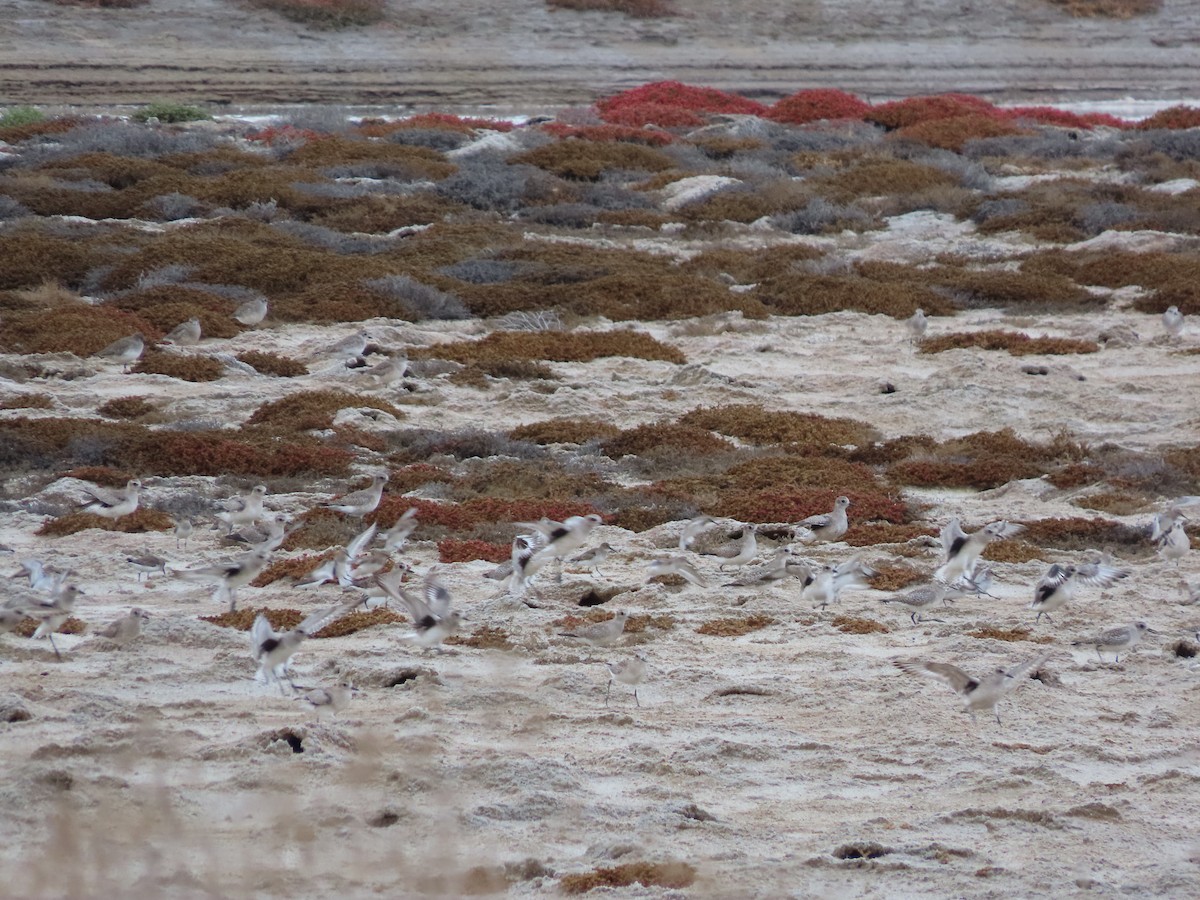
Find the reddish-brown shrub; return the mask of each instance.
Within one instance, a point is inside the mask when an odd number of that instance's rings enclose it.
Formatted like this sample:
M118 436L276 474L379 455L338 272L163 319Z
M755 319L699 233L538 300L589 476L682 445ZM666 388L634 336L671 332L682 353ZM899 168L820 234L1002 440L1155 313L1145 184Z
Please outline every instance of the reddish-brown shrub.
M833 418L793 411L771 410L755 404L732 404L724 406L697 408L680 417L679 423L713 431L756 444L782 444L797 448L809 448L817 453L826 450L832 445L859 445L871 442L876 434L871 426L851 419Z
M752 100L710 88L690 86L676 81L650 83L600 100L596 105L605 121L621 124L646 124L620 120L620 111L652 104L669 109L732 114L761 115L766 111L766 107Z
M650 147L626 142L583 140L570 139L547 144L510 157L509 163L533 165L565 178L585 180L596 180L606 171L614 169L657 172L672 168L674 164L670 157Z
M507 435L513 440L528 441L540 444L567 443L581 444L591 440L612 438L621 433L620 429L613 425L594 419L558 418L515 427Z
M1052 355L1071 354L1084 354L1098 352L1100 346L1092 341L1064 338L1033 338L1021 333L995 330L976 332L943 334L921 341L920 352L924 354L934 354L954 349L973 348L988 350L1004 350L1014 356L1042 354Z
M1168 129L1186 129L1200 127L1200 108L1183 105L1178 105L1160 111L1137 123L1134 127L1139 130Z
M385 0L248 0L254 5L276 12L293 21L319 28L339 28L375 24L383 20L386 10Z
M511 556L511 545L494 543L481 540L462 540L451 538L446 538L438 542L439 560L443 563L453 563L480 560L497 563L508 561Z
M545 0L547 6L553 9L561 9L577 11L592 11L621 13L633 18L660 18L673 16L677 14L672 4L666 0Z
M765 523L780 522L797 522L811 515L830 512L837 495L834 491L821 488L784 488L751 493L733 492L722 496L718 503L703 509L711 515L734 518L740 521ZM907 506L903 501L880 492L861 491L846 491L851 503L849 515L852 521L859 522L882 520L896 524L907 523L909 516Z
M220 379L224 373L224 366L215 359L200 355L191 355L147 349L132 371L139 374L157 374L192 382L208 382Z
M137 419L154 411L156 407L141 396L127 396L110 400L98 407L97 412L104 416L121 419Z
M56 308L16 311L5 317L4 327L0 329L0 349L20 353L47 353L67 351L80 356L90 356L114 341L140 331L147 340L157 340L163 333L141 317L123 311L101 306L90 306L81 303Z
M1002 110L1010 119L1067 128L1090 129L1099 126L1118 128L1126 128L1130 123L1112 115L1101 113L1078 114L1052 107L1040 106L1008 107Z
M41 536L59 537L73 534L88 529L95 529L125 533L143 533L153 531L165 531L173 528L173 522L169 515L161 511L147 508L140 508L133 513L114 520L84 512L71 513L45 522L34 534Z
M657 126L667 128L691 128L703 126L706 120L700 115L684 108L668 104L647 102L638 104L626 104L601 115L610 124L633 128L642 128L646 126Z
M982 116L995 119L1003 118L1003 112L984 99L965 94L944 94L938 95L913 97L883 103L870 108L864 117L890 130L894 130L913 126L924 122L964 117Z
M895 138L920 142L932 147L959 152L967 141L980 139L1030 133L1007 119L999 118L992 114L972 114L954 117L929 119L894 131Z
M588 141L626 141L646 144L650 146L662 146L676 140L670 132L626 125L613 124L595 125L571 125L559 122L550 122L541 126L542 130L560 139L572 138Z
M1078 17L1103 17L1121 19L1128 19L1135 16L1157 12L1161 7L1162 0L1048 0L1052 4L1062 7L1068 14Z
M871 110L871 106L853 95L836 89L812 89L800 91L778 101L762 115L779 123L804 124L820 120L863 119Z
M296 431L321 430L332 427L333 419L337 412L344 408L366 407L387 412L399 420L405 418L405 414L390 403L373 397L335 390L308 390L295 392L275 401L271 401L260 406L247 421L247 425L264 425Z
M436 358L466 363L475 362L491 362L508 359L522 359L567 362L587 362L601 357L621 356L683 364L687 360L680 351L655 339L645 332L629 330L602 332L493 332L481 340L445 343L409 350L410 357L416 359Z
M677 458L689 458L726 452L734 450L733 444L714 435L708 430L700 427L678 424L659 424L655 423L634 427L602 442L600 446L601 452L614 459L627 455L639 455L652 454L673 456Z
M471 117L463 117L446 113L430 112L394 120L387 120L375 118L363 118L356 129L361 135L372 137L384 137L395 132L415 129L451 131L468 134L478 130L488 130L502 132L511 131L515 126L511 121Z

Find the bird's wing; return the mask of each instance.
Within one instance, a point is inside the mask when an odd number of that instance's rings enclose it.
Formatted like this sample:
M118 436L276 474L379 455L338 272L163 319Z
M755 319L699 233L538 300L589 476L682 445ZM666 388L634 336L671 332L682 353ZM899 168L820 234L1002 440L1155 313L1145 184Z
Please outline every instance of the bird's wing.
M397 570L393 571L384 575L376 575L373 580L375 584L379 586L389 598L405 608L416 623L430 612L424 602L404 589L400 582L403 573Z
M308 637L314 634L354 609L359 604L357 600L352 603L344 603L317 611L309 615L295 629Z
M376 523L372 523L363 531L350 541L346 548L347 555L352 560L356 559L363 551L366 546L373 540L378 527Z
M827 526L831 521L832 515L827 513L825 514L817 514L806 518L800 521L797 525L811 528Z
M907 673L935 679L941 681L949 686L956 692L960 694L965 694L978 685L978 681L954 665L941 663L927 662L919 660L894 660L894 665Z
M956 517L950 520L940 531L940 540L947 560L953 558L961 549L967 540L967 536L961 527L960 520Z
M92 485L85 485L84 490L90 497L106 506L115 506L123 502L124 498L118 496L114 493L98 486ZM89 500L80 505L88 505L94 501Z
M1076 578L1081 582L1094 586L1106 587L1128 576L1129 572L1123 569L1102 563L1088 563L1076 566Z
M441 580L434 573L428 573L425 577L423 585L424 600L430 613L439 620L446 617L450 613L451 596L449 591Z
M992 529L997 538L1005 539L1013 537L1025 530L1025 526L1017 523L1010 523L1006 521L1001 521L993 524Z
M1007 672L1011 679L1008 683L1006 689L1013 692L1028 680L1028 676L1034 675L1052 654L1048 651L1008 669Z
M276 636L269 621L265 615L261 613L255 619L251 629L252 646L257 657L259 649L265 641Z

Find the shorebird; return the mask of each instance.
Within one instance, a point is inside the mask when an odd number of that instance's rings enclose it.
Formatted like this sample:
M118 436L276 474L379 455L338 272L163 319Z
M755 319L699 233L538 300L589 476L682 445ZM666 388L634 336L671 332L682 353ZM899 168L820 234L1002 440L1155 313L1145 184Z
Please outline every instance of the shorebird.
M282 680L286 679L295 691L296 687L287 671L292 657L306 639L351 610L356 604L342 604L317 611L306 618L293 630L276 634L265 615L261 613L256 617L251 629L251 644L253 657L260 665L256 678L269 682L273 680L279 684L282 693Z
M593 647L607 647L615 643L623 634L627 619L627 612L621 609L612 617L603 621L579 627L572 630L559 632L560 636L570 637L580 640Z
M349 493L335 500L324 502L320 504L323 508L328 508L354 518L362 518L375 510L381 501L383 489L389 477L385 472L373 476L371 485L367 488Z
M694 518L685 523L680 535L678 547L681 551L689 548L697 536L709 527L716 523L712 516L702 515Z
M115 341L93 354L94 357L121 364L124 372L128 372L129 366L137 361L142 355L145 349L145 342L143 337L140 333L121 338Z
M702 554L721 557L722 561L718 567L721 572L727 566L740 567L750 562L757 556L757 524L747 523L742 526L742 535L738 543L724 546L710 553Z
M163 338L163 342L169 342L179 346L192 346L198 343L201 337L201 326L198 318L194 317L179 324L174 328Z
M948 685L965 700L965 708L975 720L975 711L992 710L999 725L1000 719L996 707L1000 700L1018 688L1044 664L1051 654L1045 653L1012 668L999 668L977 680L954 665L913 659L896 659L892 663L906 673L937 679Z
M385 575L376 575L373 580L387 595L407 609L413 621L413 631L400 638L424 648L435 648L458 630L462 622L462 615L458 610L451 610L451 595L439 578L433 573L427 573L423 581L421 597L415 596L400 584L402 574L399 570Z
M1158 544L1175 523L1180 519L1186 519L1185 512L1200 506L1200 496L1183 496L1171 501L1164 510L1156 514L1150 525L1150 539L1152 543Z
M631 657L615 662L610 661L606 663L610 676L605 703L608 707L613 682L616 681L633 686L635 702L640 709L640 701L637 695L637 685L642 683L645 679L647 669L645 657L639 653Z
M244 325L252 327L262 323L269 311L268 301L263 296L245 301L236 308L232 315L235 320Z
M761 564L744 570L724 585L728 587L739 586L750 586L777 581L795 575L795 571L788 566L794 565L793 557L795 553L790 546L779 547L768 560Z
M919 343L926 333L928 325L928 321L922 308L917 308L911 317L906 320L906 327L910 335L910 339L912 343Z
M1128 576L1131 572L1102 563L1083 563L1078 565L1051 565L1035 587L1033 600L1028 607L1038 613L1035 623L1043 616L1064 606L1074 595L1075 588L1078 583L1102 587L1107 587Z
M333 715L342 711L348 706L355 691L350 681L341 681L327 688L317 688L307 691L304 695L293 699L306 702L316 711L318 717L328 713Z
M127 615L116 620L99 632L100 636L110 639L122 646L127 645L138 637L141 633L143 623L150 618L149 613L139 608L132 608Z
M76 585L69 583L61 586L50 596L17 598L5 604L4 609L20 612L24 618L32 618L40 622L32 636L33 640L47 636L58 660L63 659L53 640L53 633L63 625L73 614L76 599L83 594Z
M1172 305L1163 313L1161 319L1163 326L1169 337L1173 340L1177 339L1181 336L1184 326L1184 317L1177 306Z
M846 496L839 496L835 501L833 510L829 513L810 516L796 525L796 539L807 543L815 540L824 541L835 541L842 537L848 529L848 519L846 511L851 502Z
M1119 655L1122 651L1133 648L1150 629L1143 621L1130 625L1112 628L1090 638L1072 642L1072 646L1091 646L1095 648L1101 663L1103 663L1102 651L1114 652L1115 661L1119 663Z
M1186 556L1190 548L1190 540L1185 529L1186 518L1182 516L1176 519L1171 527L1163 536L1159 543L1158 553L1164 561L1174 561L1177 567L1182 558Z
M864 562L860 553L837 565L826 565L813 569L805 564L792 564L791 568L802 581L800 600L813 603L822 609L838 600L842 591L847 588L865 588L870 586L866 580L875 574L875 570Z
M919 611L938 604L945 606L951 602L950 594L951 590L945 583L935 579L930 583L887 598L882 598L881 602L888 603L899 603L911 608L910 617L914 625L927 621L943 621L939 619L927 619L923 616L919 615Z
M384 550L390 553L398 552L404 547L414 530L418 527L417 514L417 507L410 507L397 520L382 536Z
M187 542L193 533L194 527L192 520L188 515L172 519L174 525L173 532L177 542L177 548L178 550L182 542L182 547L186 550Z
M694 566L684 556L672 555L651 561L647 567L645 581L647 583L656 576L678 575L694 585L701 587L708 587L707 583Z
M236 611L236 592L238 588L247 585L265 569L270 557L270 551L260 549L249 554L230 560L209 565L186 569L172 570L172 575L187 581L207 581L216 583L213 599L218 601L228 596L230 612Z
M138 573L138 580L141 581L144 575L160 572L166 577L166 570L167 560L152 553L144 547L138 555L127 557L127 562L131 564Z
M216 518L227 525L226 535L230 534L239 526L256 523L265 516L264 507L264 499L267 493L267 486L259 484L246 493L228 500L224 502L225 509L216 513Z
M518 527L531 529L542 536L546 542L536 551L545 563L553 559L560 559L582 546L593 529L602 522L602 517L596 514L583 516L572 516L562 522L544 519L536 523L517 523Z
M958 517L951 519L941 531L940 536L945 555L945 560L934 576L948 584L953 584L964 576L970 577L984 548L992 541L1011 537L1024 530L1024 526L1003 521L994 522L969 535L962 530Z
M139 495L143 485L138 479L127 481L126 487L114 493L95 486L85 486L84 490L94 499L80 504L81 511L114 520L135 512L139 504Z
M288 519L286 514L278 513L257 524L248 525L224 535L222 539L227 543L247 545L254 550L264 549L272 552L281 546L288 533L287 529Z
M568 562L585 566L592 575L600 574L599 569L608 559L614 548L607 542L603 542L598 546L569 558Z

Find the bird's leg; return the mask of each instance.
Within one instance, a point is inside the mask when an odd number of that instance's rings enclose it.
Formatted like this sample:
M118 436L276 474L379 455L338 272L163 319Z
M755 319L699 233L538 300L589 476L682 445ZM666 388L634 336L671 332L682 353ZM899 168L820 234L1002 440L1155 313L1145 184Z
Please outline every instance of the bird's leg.
M1103 664L1103 659L1102 655L1098 646L1097 647L1097 653L1100 664Z
M62 658L60 653L57 648L53 639L52 633L47 632L47 636L55 653L57 659L61 662Z
M998 713L998 709L994 707L993 708L994 713L998 725L1002 724Z
M236 611L236 588L229 588L229 602L230 600L229 612L232 613Z
M606 692L605 706L608 707L611 693L611 689L613 682L613 680L610 676L610 680L608 684L608 688Z
M634 692L635 702L638 708L640 708L640 701L638 698L637 691L635 687Z

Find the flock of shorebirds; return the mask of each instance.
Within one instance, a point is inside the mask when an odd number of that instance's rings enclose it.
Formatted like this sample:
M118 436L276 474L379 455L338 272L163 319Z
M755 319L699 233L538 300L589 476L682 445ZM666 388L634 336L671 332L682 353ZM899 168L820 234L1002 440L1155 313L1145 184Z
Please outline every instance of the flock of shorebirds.
M382 531L374 522L293 583L300 590L332 585L349 593L349 599L318 609L292 629L278 633L260 613L249 630L258 679L300 692L289 674L290 662L305 640L353 610L393 604L408 613L412 629L400 639L423 648L437 648L464 623L441 576L431 569L421 577L399 557L419 524L415 506ZM841 496L828 513L812 516L790 527L792 542L778 547L762 561L758 524L721 523L705 515L681 523L676 549L655 555L644 567L644 584L659 576L674 576L705 589L711 584L701 569L714 562L724 588L764 585L796 579L799 599L821 609L837 602L844 591L869 588L874 571L859 551L841 562L816 565L801 558L796 545L838 542L848 531L850 499ZM287 516L267 510L267 487L261 485L225 502L213 517L223 542L244 546L242 553L217 563L180 567L149 551L127 558L140 577L154 573L213 586L213 598L236 610L237 592L263 572L289 533ZM617 550L607 541L586 547L602 516L592 515L518 524L509 561L484 574L505 584L503 593L537 609L542 599L536 585L540 574L555 562L560 583L566 563L596 575ZM980 559L988 543L1021 533L1023 526L998 520L967 534L956 517L941 529L942 562L925 584L881 600L907 607L913 624L945 621L925 614L961 598L992 596L993 570ZM11 579L27 578L29 588L0 606L0 633L14 630L27 618L38 622L33 638L46 637L61 660L53 635L73 614L82 593L71 571L57 571L37 559L24 559ZM940 679L961 695L969 712L989 710L1040 668L1050 654L1045 654L977 679L951 664L912 659L893 661L904 672ZM1067 605L1081 586L1110 587L1131 574L1105 559L1051 565L1033 589L1034 624ZM1190 550L1186 512L1200 506L1200 496L1178 498L1154 518L1147 529L1163 560L1177 565ZM118 491L91 486L79 509L109 519L119 519L138 510L142 485L135 479ZM360 521L379 507L388 478L380 473L364 488L325 501L319 506ZM1114 627L1071 643L1120 657L1151 631L1143 621ZM622 637L629 614L622 609L610 618L559 633L595 647L612 647ZM614 682L631 685L638 705L637 687L648 675L647 659L641 652L606 662L610 674L606 705ZM355 690L350 683L342 682L302 693L316 709L344 709ZM98 633L121 644L136 640L149 614L137 607ZM735 540L707 551L693 550L697 537L720 526ZM191 518L175 519L175 547L186 549L196 530ZM1200 588L1191 588L1191 602L1200 602Z
M317 610L293 629L277 634L264 614L257 617L250 630L258 679L297 689L289 674L290 661L306 639L355 609L394 604L408 612L413 629L401 638L423 648L435 648L460 629L463 619L441 577L431 569L421 578L398 556L419 524L414 506L383 532L372 523L294 584L301 590L332 584L351 592L351 599ZM848 531L850 499L842 495L828 513L812 516L791 527L791 541L760 562L759 524L725 522L723 526L733 540L729 545L698 553L691 548L699 535L722 524L705 515L680 524L677 552L659 554L645 565L644 581L670 575L702 588L710 585L701 568L706 557L718 559L717 574L731 573L722 587L749 587L797 579L800 599L822 609L837 601L845 590L868 588L875 572L859 552L838 563L815 564L802 559L795 545L838 542ZM244 547L239 555L214 563L179 568L148 550L127 560L139 572L214 585L214 598L236 609L237 592L262 574L288 534L288 516L266 510L267 487L260 485L224 504L213 517L225 540ZM535 579L546 566L556 561L561 582L564 562L583 567L595 577L616 549L606 541L584 550L600 515L519 524L509 560L484 576L505 582L507 594L536 608L540 601ZM979 561L988 543L1017 535L1024 527L998 520L967 534L956 517L940 531L943 561L925 584L882 600L908 607L913 624L935 620L924 613L965 597L992 596L993 570ZM37 559L24 559L12 579L27 578L29 588L0 605L0 634L16 630L27 618L38 621L33 638L47 637L58 659L62 657L52 635L72 616L82 592L70 571L57 571ZM904 672L940 679L963 697L968 711L995 710L997 702L1039 670L1049 654L976 679L950 664L911 659L893 661ZM1102 557L1050 566L1034 588L1030 609L1036 612L1035 624L1067 604L1080 586L1110 587L1131 574ZM1148 533L1163 560L1177 564L1190 552L1186 512L1200 505L1200 497L1182 497L1155 516ZM118 491L89 486L80 510L114 521L137 511L143 484L133 479ZM344 517L361 520L378 508L389 476L378 473L368 486L320 504ZM1150 629L1143 621L1109 628L1072 644L1116 655L1132 649ZM560 634L600 648L615 645L624 632L628 613L619 610L613 617ZM634 686L634 698L649 669L644 655L639 653L607 663L610 681ZM98 633L124 645L137 638L149 614L137 607ZM139 333L119 340L95 355L129 369L146 349ZM316 708L342 709L353 694L352 684L340 683L304 694ZM256 326L268 315L267 301L247 300L232 315L245 326ZM172 330L164 340L184 347L200 341L200 322L193 318ZM369 338L362 331L334 346L340 356L362 354ZM1181 336L1185 320L1175 306L1161 316L1170 339ZM190 518L175 519L176 546L185 550L196 529ZM924 337L928 322L919 309L905 324L914 342ZM391 358L385 364L403 373L406 358ZM1200 587L1189 587L1191 602L1200 602Z

